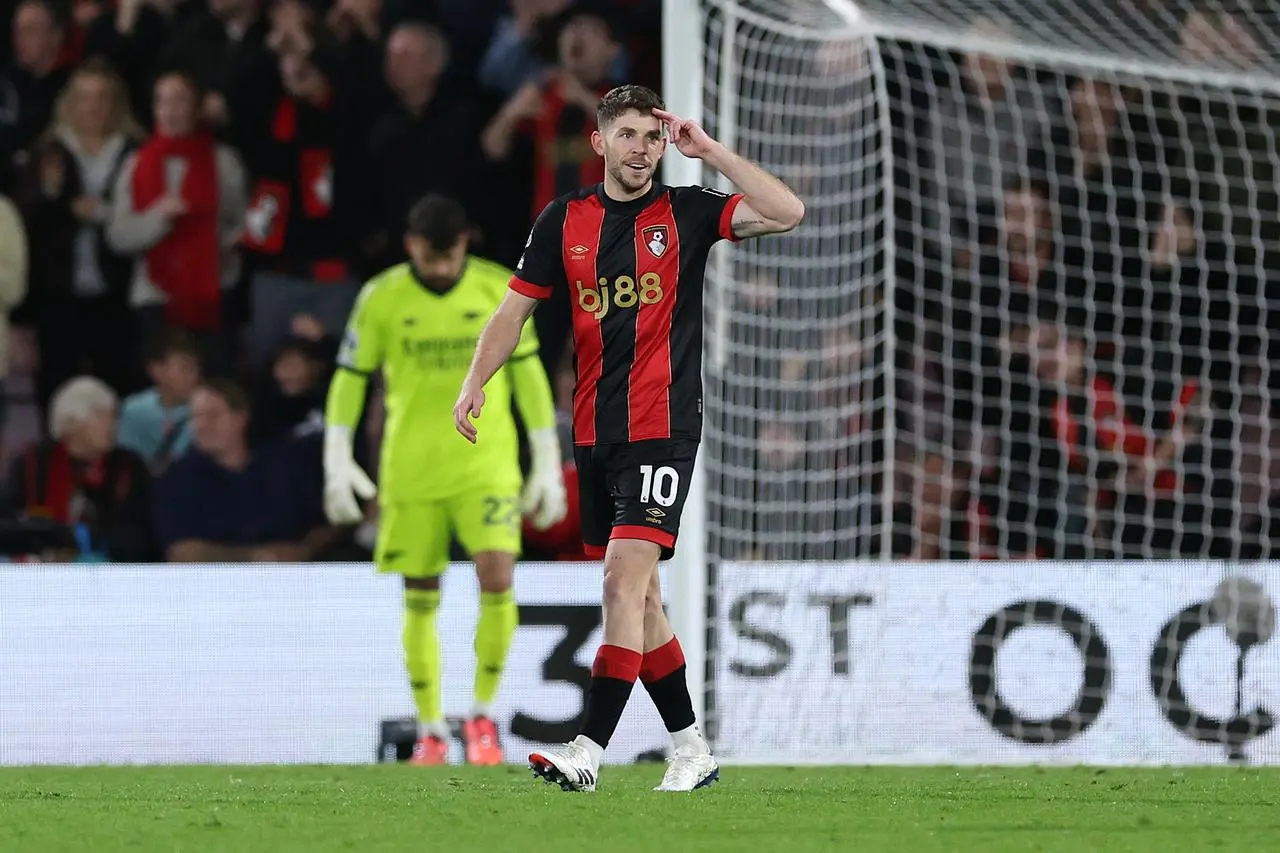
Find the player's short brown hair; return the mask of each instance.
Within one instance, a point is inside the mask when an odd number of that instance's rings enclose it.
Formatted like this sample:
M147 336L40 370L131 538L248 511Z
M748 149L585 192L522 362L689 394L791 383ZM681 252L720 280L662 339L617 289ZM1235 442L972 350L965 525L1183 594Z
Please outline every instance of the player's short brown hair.
M602 99L597 108L597 127L603 129L627 112L634 110L644 115L651 114L654 109L666 110L664 101L656 92L644 86L629 84L613 88Z

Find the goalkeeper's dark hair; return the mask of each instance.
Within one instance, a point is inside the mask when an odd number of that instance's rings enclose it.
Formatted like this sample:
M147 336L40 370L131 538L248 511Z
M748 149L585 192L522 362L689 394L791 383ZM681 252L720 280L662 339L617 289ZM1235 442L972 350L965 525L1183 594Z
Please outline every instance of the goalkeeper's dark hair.
M430 194L419 200L409 211L406 227L407 234L423 238L436 250L445 250L454 246L461 237L470 233L472 227L465 210L459 202L449 197L437 194Z
M644 86L628 84L613 88L601 100L597 108L597 127L603 129L628 111L634 110L644 115L649 115L656 109L665 110L665 104L662 98L654 91Z

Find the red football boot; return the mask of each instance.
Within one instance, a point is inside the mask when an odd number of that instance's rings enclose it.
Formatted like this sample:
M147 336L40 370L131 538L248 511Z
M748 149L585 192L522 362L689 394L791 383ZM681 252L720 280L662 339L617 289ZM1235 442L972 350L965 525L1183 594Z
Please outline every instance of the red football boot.
M466 762L473 765L494 766L503 763L503 756L495 724L487 717L476 717L464 723L464 739L466 746Z
M423 766L433 766L446 765L448 761L448 744L435 735L428 735L419 739L414 747L413 753L408 762L412 765Z

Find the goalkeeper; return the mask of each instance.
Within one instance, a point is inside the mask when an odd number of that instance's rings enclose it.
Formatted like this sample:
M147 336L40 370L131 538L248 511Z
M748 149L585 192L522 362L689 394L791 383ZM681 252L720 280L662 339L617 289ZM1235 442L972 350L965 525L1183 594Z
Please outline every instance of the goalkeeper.
M324 461L326 514L334 524L354 524L364 519L358 498L373 498L375 487L353 458L353 429L360 416L369 376L381 368L385 385L386 421L379 465L379 525L374 557L378 571L403 575L405 608L403 639L408 674L420 722L412 764L447 764L449 733L442 712L442 661L436 621L452 533L474 560L480 587L480 611L475 640L474 703L464 730L468 763L497 765L503 758L491 710L519 617L511 586L523 512L542 530L564 517L566 505L551 389L538 355L538 342L531 322L525 325L512 362L485 389L497 401L498 420L488 426L484 440L473 446L455 432L452 414L453 400L467 373L480 331L505 295L512 271L468 254L468 219L458 202L432 195L417 203L410 212L404 245L410 260L387 270L364 285L350 317L327 400ZM530 475L522 490L517 431L510 400L513 393L533 451Z

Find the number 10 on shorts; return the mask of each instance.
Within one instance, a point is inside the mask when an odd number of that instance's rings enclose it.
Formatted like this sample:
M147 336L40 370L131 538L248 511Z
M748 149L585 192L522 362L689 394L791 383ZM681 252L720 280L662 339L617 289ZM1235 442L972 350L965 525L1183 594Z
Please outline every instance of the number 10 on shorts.
M639 466L642 478L640 499L642 503L655 503L664 507L669 507L674 504L677 496L679 484L679 476L676 470L669 466L656 467L647 464Z

